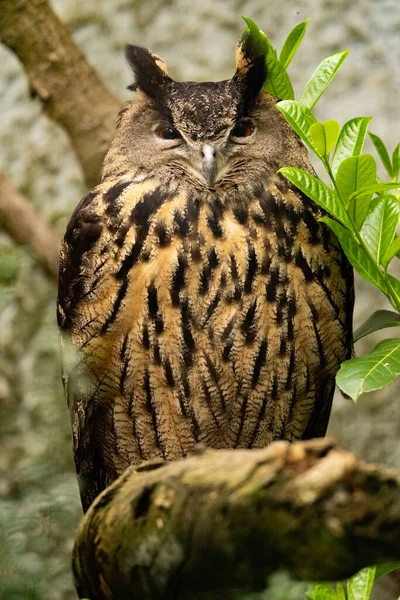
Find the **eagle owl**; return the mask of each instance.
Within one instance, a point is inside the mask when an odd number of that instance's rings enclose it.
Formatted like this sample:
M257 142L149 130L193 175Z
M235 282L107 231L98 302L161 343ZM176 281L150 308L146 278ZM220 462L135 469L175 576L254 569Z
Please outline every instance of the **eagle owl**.
M291 440L325 435L334 391L334 378L341 362L352 354L353 273L334 235L318 220L323 211L276 172L282 166L294 166L312 172L306 149L275 106L277 99L261 89L266 77L266 63L250 33L237 45L235 73L229 81L199 83L175 81L169 77L164 62L150 51L129 44L126 54L135 74L134 99L121 111L116 133L104 162L101 183L80 202L71 217L62 246L59 283L58 316L64 347L64 381L72 422L74 453L83 506L86 510L94 498L129 466L151 458L178 459L192 452L198 443L215 448L260 448L277 439Z

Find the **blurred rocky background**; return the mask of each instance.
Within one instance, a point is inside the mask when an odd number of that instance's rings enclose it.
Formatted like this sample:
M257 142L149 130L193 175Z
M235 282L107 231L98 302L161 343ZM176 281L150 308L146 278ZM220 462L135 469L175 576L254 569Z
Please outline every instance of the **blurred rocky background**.
M398 115L400 79L400 3L396 0L288 0L274 3L263 0L204 0L196 3L191 0L54 0L51 4L93 66L121 103L130 97L125 87L133 81L123 57L124 44L129 42L149 47L164 57L171 75L177 79L216 80L230 77L234 70L234 47L243 29L240 13L252 18L279 48L291 27L311 16L308 32L299 52L289 69L298 94L318 63L330 53L349 47L350 55L316 110L321 120L337 118L342 124L351 117L373 115L372 129L393 149L400 138ZM55 320L56 283L45 273L30 248L18 246L0 227L0 417L1 439L0 466L0 598L6 600L76 600L70 570L70 552L81 511L72 458L69 423L60 378L58 335ZM64 131L43 115L39 100L30 97L28 81L16 57L0 44L0 168L61 234L73 209L86 190L82 174ZM366 459L400 468L400 420L399 385L393 385L380 393L361 397L357 405L336 395L329 433ZM387 307L385 298L370 285L357 280L356 327L376 309ZM278 575L268 599L303 599L305 594ZM398 598L399 592L393 579L375 593L380 600ZM379 339L370 337L356 345L357 354L368 352Z

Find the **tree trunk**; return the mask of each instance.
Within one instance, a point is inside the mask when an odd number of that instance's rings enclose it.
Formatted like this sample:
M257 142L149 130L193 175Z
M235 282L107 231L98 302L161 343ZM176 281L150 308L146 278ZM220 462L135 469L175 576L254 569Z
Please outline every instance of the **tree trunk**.
M15 52L25 69L32 91L40 97L45 111L49 116L65 128L82 167L88 186L92 187L98 183L103 160L114 132L120 104L107 90L72 40L67 30L54 13L46 0L0 0L0 40Z

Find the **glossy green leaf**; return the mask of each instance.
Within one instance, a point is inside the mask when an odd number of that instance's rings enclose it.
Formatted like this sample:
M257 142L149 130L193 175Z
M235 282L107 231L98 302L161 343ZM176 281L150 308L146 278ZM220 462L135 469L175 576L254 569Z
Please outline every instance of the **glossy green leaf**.
M399 143L393 152L392 158L393 172L393 178L397 180L399 178L400 174L400 143Z
M353 333L353 341L355 342L364 337L376 331L391 327L400 327L400 313L383 309L375 312Z
M331 166L333 174L335 175L340 164L344 159L361 154L363 148L369 122L371 121L372 117L359 117L350 120L343 125L336 146Z
M376 164L374 158L369 154L362 154L357 156L352 156L342 161L337 172L336 179L336 183L343 198L347 204L350 197L361 188L366 188L366 186L371 186L376 183Z
M316 122L310 126L308 136L310 141L312 145L318 152L321 157L325 157L326 153L326 141L324 125L320 122Z
M351 195L351 199L361 197L365 195L369 195L373 193L379 193L389 191L396 188L400 188L400 182L388 182L386 183L377 183L373 185L369 185L361 188L356 191ZM366 156L365 154L361 156Z
M377 151L379 156L386 171L391 179L393 176L393 171L391 161L387 150L385 145L380 137L376 135L371 132L368 132L368 136L369 135L374 146Z
M386 274L387 284L387 288L389 289L391 296L393 300L392 304L394 304L395 308L400 311L400 280L393 276L389 274Z
M274 95L278 98L284 100L294 100L294 91L289 77L285 69L277 59L272 52L269 52L266 57L267 69L267 77L262 88Z
M386 268L393 258L395 256L400 252L400 235L393 240L393 241L387 250L383 258L382 263L383 267Z
M372 590L373 584L375 579L375 575L376 567L372 566L363 569L357 573L347 581L347 592L348 600L369 600Z
M340 132L340 124L335 120L328 120L324 122L325 133L326 139L326 146L327 154L331 152L337 142Z
M333 78L348 54L348 50L344 50L331 55L322 61L315 71L306 85L304 90L299 99L299 102L310 108L314 106L322 94Z
M327 156L336 144L340 131L340 126L338 122L334 120L329 120L322 123L318 122L311 125L309 132L309 136L314 146L315 146L322 156Z
M280 62L284 68L287 68L296 53L301 42L305 34L309 19L305 20L307 21L302 22L295 26L289 34L285 41L280 54L279 59Z
M343 362L337 374L336 379L337 384L343 392L350 396L356 402L360 395L374 390L383 388L391 384L397 377L400 373L400 338L384 340L378 343L370 353L364 356Z
M307 593L307 600L338 600L338 597L333 587L328 583L320 583L316 584L311 584L309 589Z
M330 214L351 230L351 224L343 207L335 191L331 189L319 179L305 171L292 167L285 167L278 171L315 202Z
M242 17L246 24L247 28L244 32L241 39L242 44L251 36L253 46L255 46L256 52L259 54L263 54L266 56L272 50L272 46L268 38L265 33L261 31L255 23L250 19L246 17L242 16Z
M330 228L336 235L342 248L350 262L356 271L363 277L375 285L385 293L387 292L386 286L382 279L379 269L377 266L364 250L350 234L345 230L343 226L327 217L319 219L330 227Z
M289 122L294 124L294 127L301 137L306 140L310 126L318 121L317 120L311 111L297 101L281 101L276 104L277 108L282 112Z
M347 600L346 597L346 595L342 585L341 582L338 582L336 586L336 592L337 600Z
M374 158L369 154L362 154L362 155L350 157L341 162L336 175L336 184L340 194L355 222L358 229L360 228L367 214L372 193L369 197L367 195L363 195L360 201L353 199L352 195L360 189L375 184L376 180L376 164Z
M285 69L276 57L276 52L265 33L261 31L255 23L247 17L242 17L246 24L247 28L242 37L242 43L245 43L250 34L252 38L252 43L256 45L258 53L265 55L267 67L267 77L262 88L281 99L293 99L294 95L293 88Z
M281 112L294 130L299 136L322 161L323 158L317 149L313 144L309 136L309 132L310 128L317 120L309 109L296 101L286 100L288 101L282 101L277 103L276 106Z
M385 255L393 240L395 235L399 219L400 207L398 202L391 196L378 197L378 201L372 210L367 215L360 231L361 236L366 244L371 255L377 263L381 264Z
M375 576L375 580L386 575L391 572L397 569L400 569L400 562L397 562L393 563L389 563L381 565L377 565L376 568Z

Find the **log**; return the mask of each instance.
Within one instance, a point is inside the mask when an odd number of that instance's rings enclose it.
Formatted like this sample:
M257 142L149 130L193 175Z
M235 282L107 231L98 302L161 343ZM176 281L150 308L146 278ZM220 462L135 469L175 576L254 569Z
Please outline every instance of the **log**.
M245 594L263 590L269 575L276 570L285 569L294 577L306 580L338 580L348 577L367 565L400 560L400 477L382 468L364 463L352 453L342 449L328 438L295 443L277 442L262 450L207 450L177 462L151 461L129 469L96 499L82 520L77 533L73 556L74 576L79 597L94 600L173 600L234 600Z

